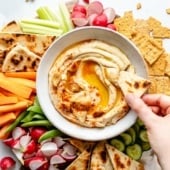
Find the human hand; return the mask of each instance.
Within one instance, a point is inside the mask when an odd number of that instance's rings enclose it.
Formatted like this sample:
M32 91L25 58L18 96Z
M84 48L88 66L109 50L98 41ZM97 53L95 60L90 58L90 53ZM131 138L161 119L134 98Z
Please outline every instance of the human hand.
M160 163L163 169L164 170L170 170L170 96L168 96L160 94L148 94L144 95L141 99L133 94L129 94L125 96L126 100L131 108L136 112L139 117L144 123L147 129L148 135L149 140L152 147L152 148L157 155Z

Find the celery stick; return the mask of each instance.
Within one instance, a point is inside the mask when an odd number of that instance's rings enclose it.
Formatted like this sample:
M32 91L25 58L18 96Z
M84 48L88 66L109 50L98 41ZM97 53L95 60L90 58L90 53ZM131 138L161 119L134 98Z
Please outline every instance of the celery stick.
M37 19L23 19L19 22L30 24L33 24L38 25L45 26L53 28L57 28L57 30L60 26L60 23L59 22L49 21L51 20Z
M45 6L43 7L38 8L36 12L37 12L38 16L40 19L44 19L58 22L58 18L55 14L49 7Z
M20 25L23 32L32 33L38 34L42 34L51 35L60 36L63 32L61 29L57 29L44 26L40 25L30 24L20 22Z
M64 4L66 3L62 3L64 2L60 0L59 5L59 12L60 12L63 19L64 25L66 26L67 30L68 31L73 29L74 28L73 24L71 20L70 14L66 5Z

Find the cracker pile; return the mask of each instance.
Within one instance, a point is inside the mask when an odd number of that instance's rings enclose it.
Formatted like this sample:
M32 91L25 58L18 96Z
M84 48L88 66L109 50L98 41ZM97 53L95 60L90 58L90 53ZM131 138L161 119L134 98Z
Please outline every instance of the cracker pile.
M163 44L163 39L168 38L169 40L170 36L170 28L164 27L161 23L160 21L153 17L149 17L149 18L145 20L143 19L134 19L132 11L126 11L123 16L115 19L114 24L115 24L118 31L126 36L133 42L134 42L139 49L143 57L147 67L148 71L149 78L152 84L149 90L149 93L162 93L168 95L170 95L170 54L164 49Z

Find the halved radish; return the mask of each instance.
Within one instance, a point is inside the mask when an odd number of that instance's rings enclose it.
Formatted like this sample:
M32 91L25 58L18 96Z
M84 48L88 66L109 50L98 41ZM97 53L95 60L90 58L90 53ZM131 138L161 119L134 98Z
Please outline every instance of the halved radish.
M42 134L43 134L47 131L46 128L42 127L33 127L32 129L31 127L30 133L31 137L36 141L38 141L38 140Z
M107 18L108 17L104 14L100 14L102 15L97 15L94 19L92 23L92 25L97 26L101 26L106 27L108 23Z
M87 9L87 13L89 16L93 14L98 14L98 15L102 14L103 10L103 4L101 2L97 1L94 1L90 3Z
M37 145L34 140L31 140L26 147L26 149L24 153L28 154L35 153L37 150Z
M16 127L12 132L12 137L13 139L17 139L26 134L26 133L25 129L24 129L20 127Z
M19 140L21 147L22 150L25 151L27 146L31 140L31 135L30 137L28 133L27 135L22 136Z
M67 161L72 161L78 156L76 155L70 155L66 152L63 151L61 154L62 157Z
M72 20L75 25L76 26L80 27L85 26L88 24L88 19L86 18L72 18Z
M66 163L66 160L64 159L62 159L64 158L59 155L53 155L50 160L50 164L61 164Z
M99 15L97 14L92 14L88 17L89 25L92 26L93 26L93 23L94 19Z
M68 143L66 143L63 147L64 152L68 153L70 155L76 155L77 151L77 149L72 145Z
M74 11L84 13L86 16L87 10L86 12L86 7L83 5L79 4L75 4L73 7L73 12L76 12Z
M103 12L107 17L107 21L108 23L112 23L115 17L116 17L116 13L114 9L112 8L105 8Z
M14 147L15 149L15 144L16 146L19 142L19 139L16 139L16 140L13 138L7 138L9 139L5 139L3 142L8 146L13 149Z
M57 144L58 148L62 147L66 142L64 141L62 137L58 136L54 138L53 141Z
M44 155L45 156L49 157L53 155L57 152L58 148L56 143L52 142L47 142L43 144L40 149Z
M109 24L108 23L107 28L109 28L115 31L117 30L115 25L113 24Z

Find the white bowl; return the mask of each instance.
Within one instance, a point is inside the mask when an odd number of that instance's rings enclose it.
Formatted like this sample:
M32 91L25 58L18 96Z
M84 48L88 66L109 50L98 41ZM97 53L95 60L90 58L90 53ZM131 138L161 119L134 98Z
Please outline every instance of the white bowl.
M147 73L144 61L135 45L131 42L125 37L117 32L113 31L109 29L98 27L87 27L83 28L79 28L72 31L66 34L60 38L55 41L47 51L43 57L40 64L37 75L37 93L40 104L46 116L53 125L60 130L66 134L72 137L78 138L83 140L94 141L102 140L111 138L116 136L123 132L133 125L137 117L135 113L131 109L126 116L125 116L114 125L107 126L103 128L89 128L77 125L69 121L60 114L54 107L51 101L49 93L48 76L49 71L52 65L56 59L56 56L62 51L71 45L84 40L95 39L104 41L118 47L120 49L126 54L130 61L135 67L136 71L136 74L145 78L147 77Z

